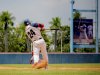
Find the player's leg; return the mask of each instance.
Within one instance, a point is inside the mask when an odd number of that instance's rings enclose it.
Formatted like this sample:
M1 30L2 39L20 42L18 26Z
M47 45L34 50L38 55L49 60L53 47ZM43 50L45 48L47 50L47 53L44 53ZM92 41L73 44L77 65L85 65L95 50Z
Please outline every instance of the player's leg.
M33 69L38 63L40 59L39 58L40 47L39 49L35 42L34 41L33 46L33 50L34 52L33 56L34 60L34 64L32 65Z
M47 69L47 65L48 65L46 60L40 60L40 62L34 67L37 69L43 68Z
M34 64L32 64L33 69L38 63L39 61L39 55L34 55Z
M89 39L87 35L86 31L84 31L85 38L87 43L89 43Z
M41 61L36 68L47 68L48 64L48 57L46 49L46 45L44 41L43 41L40 46L41 54L42 52L42 60Z
M41 39L35 42L37 43L39 48L40 48L42 55L42 59L44 60L40 60L40 62L35 65L36 70L37 69L42 68L46 68L48 64L48 57L46 49L46 45L43 39ZM39 50L39 52L40 52L40 51Z

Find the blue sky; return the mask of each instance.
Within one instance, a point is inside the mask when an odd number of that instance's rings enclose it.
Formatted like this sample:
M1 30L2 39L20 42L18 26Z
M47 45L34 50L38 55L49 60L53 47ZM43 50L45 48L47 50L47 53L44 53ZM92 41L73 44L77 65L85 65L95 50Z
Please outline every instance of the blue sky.
M53 17L60 17L61 19L62 26L63 25L69 25L70 21L69 23L70 13L70 0L0 0L0 12L5 11L10 11L8 12L12 13L12 15L16 17L15 24L16 25L17 25L23 21L25 19L29 19L34 22L37 22L44 23L46 28L49 28L50 24L49 23ZM94 5L95 0L77 0L77 2L75 2L75 8L77 8L81 9L81 8L85 9L89 8L87 9L94 9L95 7L95 3ZM86 15L91 18L95 17L91 15L94 15L92 14L89 15L85 13L81 15L85 16L86 16Z

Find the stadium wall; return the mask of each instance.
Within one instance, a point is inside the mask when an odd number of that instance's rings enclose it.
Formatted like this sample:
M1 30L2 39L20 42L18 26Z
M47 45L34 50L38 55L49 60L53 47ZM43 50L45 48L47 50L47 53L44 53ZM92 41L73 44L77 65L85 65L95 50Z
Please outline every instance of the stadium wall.
M65 53L61 54L62 53L58 53L52 54L54 53L50 53L48 54L49 60L49 64L58 64L73 63L100 63L100 54L69 54ZM31 54L29 53L0 53L0 64L29 64L29 59L31 58ZM40 56L41 58L41 55Z

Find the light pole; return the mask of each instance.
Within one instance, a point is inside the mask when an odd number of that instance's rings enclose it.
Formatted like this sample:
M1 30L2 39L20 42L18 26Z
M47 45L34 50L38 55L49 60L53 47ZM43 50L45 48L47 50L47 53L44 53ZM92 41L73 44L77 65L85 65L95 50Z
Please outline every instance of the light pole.
M71 11L70 16L70 53L73 53L73 8L74 0L70 0L70 13Z

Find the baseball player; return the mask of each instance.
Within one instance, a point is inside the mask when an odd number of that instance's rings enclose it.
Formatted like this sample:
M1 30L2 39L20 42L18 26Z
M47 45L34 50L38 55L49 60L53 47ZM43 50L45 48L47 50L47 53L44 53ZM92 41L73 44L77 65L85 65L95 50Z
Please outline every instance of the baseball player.
M41 35L40 29L41 30L42 30L44 26L45 25L37 23L34 23L30 24L32 23L28 20L26 20L25 19L24 24L26 27L25 26L25 31L27 35L32 42L33 44L33 48L31 61L34 60L34 65L33 63L32 67L37 69L44 68L46 69L48 65L48 57L46 49L46 44L42 36ZM42 55L42 59L39 58L39 55L40 51Z
M87 43L88 41L89 40L86 32L86 28L87 28L85 24L84 23L81 27L80 25L79 31L80 29L80 34L79 39L81 43L82 41L82 39L86 39Z
M91 37L92 39L93 35L93 27L94 26L90 25L88 27L88 33L89 39Z

